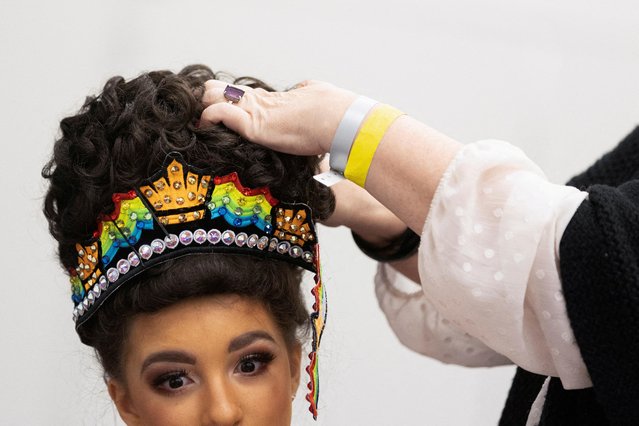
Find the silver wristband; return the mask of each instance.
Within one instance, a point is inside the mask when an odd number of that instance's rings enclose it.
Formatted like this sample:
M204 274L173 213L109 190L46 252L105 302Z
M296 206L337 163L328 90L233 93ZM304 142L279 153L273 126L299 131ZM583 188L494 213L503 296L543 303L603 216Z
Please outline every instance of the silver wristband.
M352 145L362 122L368 113L378 102L363 96L359 96L351 105L345 113L337 129L331 145L329 163L331 169L343 175Z

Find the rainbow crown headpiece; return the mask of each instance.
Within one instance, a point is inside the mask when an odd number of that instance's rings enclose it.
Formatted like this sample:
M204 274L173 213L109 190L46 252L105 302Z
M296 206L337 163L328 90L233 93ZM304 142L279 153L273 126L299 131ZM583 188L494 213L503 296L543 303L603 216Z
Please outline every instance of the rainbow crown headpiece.
M97 229L90 240L76 245L78 266L70 270L72 297L75 307L73 313L76 329L86 322L117 289L148 268L174 258L193 253L238 253L271 258L291 263L315 273L315 285L311 292L314 297L311 318L313 334L309 365L306 369L310 377L308 399L313 417L317 418L317 404L319 393L317 355L326 317L326 300L322 283L316 232L311 210L307 205L299 203L283 203L274 198L267 187L251 189L243 186L235 172L224 176L217 176L187 165L179 154L171 153L167 157L161 170L142 185L125 193L117 193L112 196L115 205L113 213L99 216Z

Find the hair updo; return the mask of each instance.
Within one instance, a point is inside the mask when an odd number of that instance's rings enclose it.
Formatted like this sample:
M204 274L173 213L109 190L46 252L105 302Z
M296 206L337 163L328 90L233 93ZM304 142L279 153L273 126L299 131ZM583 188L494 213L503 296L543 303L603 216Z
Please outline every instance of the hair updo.
M323 220L333 212L335 201L331 191L312 179L319 162L318 156L302 157L275 152L247 141L222 125L205 128L196 127L202 110L201 99L206 79L225 78L202 65L191 65L176 74L169 71L149 72L129 81L119 76L109 79L100 95L88 97L78 113L60 121L61 136L55 142L52 157L41 173L49 182L43 209L52 235L58 242L59 259L65 269L73 268L77 256L74 244L89 239L96 228L99 215L113 211L112 194L140 186L148 177L161 168L166 155L173 151L179 152L188 164L221 175L237 172L242 183L249 187L268 186L274 197L287 202L304 202L312 208L315 220ZM302 269L281 261L231 254L212 253L185 256L151 268L119 289L78 331L83 342L93 347L108 376L119 378L122 371L121 359L131 318L140 313L154 312L189 298L219 294L235 294L263 302L290 345L297 341L300 330L305 330L308 318L300 288ZM233 83L273 91L269 86L254 78L234 78Z

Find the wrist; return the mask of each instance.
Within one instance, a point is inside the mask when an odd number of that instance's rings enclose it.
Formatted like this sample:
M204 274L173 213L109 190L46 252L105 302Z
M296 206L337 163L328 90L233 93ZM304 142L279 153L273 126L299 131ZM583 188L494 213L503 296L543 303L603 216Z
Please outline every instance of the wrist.
M316 178L321 182L329 186L340 180L339 176L344 177L364 188L370 165L377 149L385 133L392 124L403 112L389 105L382 104L365 96L359 96L351 102L345 110L340 109L341 117L336 127L333 120L333 135L328 146L322 146L322 151L330 154L330 168L335 177L328 179L324 176ZM330 175L330 173L324 173L323 175ZM328 138L324 139L328 143Z
M320 122L316 136L322 153L330 153L332 148L335 135L342 121L350 106L358 99L358 95L350 91L336 87L331 85L327 85L319 97L321 104L316 107L314 111Z
M404 259L411 258L417 252L420 242L420 236L410 229L406 227L402 233L384 244L372 244L365 240L359 235L353 232L352 233L355 242L362 252L372 259L381 262L395 262Z
M365 120L367 116L378 102L364 96L360 96L353 100L343 114L331 140L330 153L330 169L343 175L346 168L348 159L354 142L361 125Z
M355 209L345 216L349 219L344 221L344 225L350 228L352 232L358 235L361 239L374 246L384 246L395 240L399 236L404 233L407 227L404 223L380 203L378 207Z
M370 111L362 122L361 127L358 131L356 137L351 146L346 166L343 173L344 177L365 189L368 172L376 152L386 132L399 116L405 115L401 111L389 105L383 104L377 104Z

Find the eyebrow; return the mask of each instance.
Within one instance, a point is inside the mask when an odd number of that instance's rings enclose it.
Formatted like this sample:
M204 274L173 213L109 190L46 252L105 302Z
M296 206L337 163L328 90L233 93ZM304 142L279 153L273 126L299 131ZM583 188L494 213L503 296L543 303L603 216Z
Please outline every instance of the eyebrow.
M161 362L176 362L194 365L196 362L196 357L186 352L178 351L172 350L174 351L163 351L154 353L148 356L143 363L141 369L141 373L150 365L154 363Z
M228 350L229 353L237 351L251 344L257 340L266 340L271 342L276 343L274 338L271 335L264 331L252 331L241 335L235 338L229 343Z

